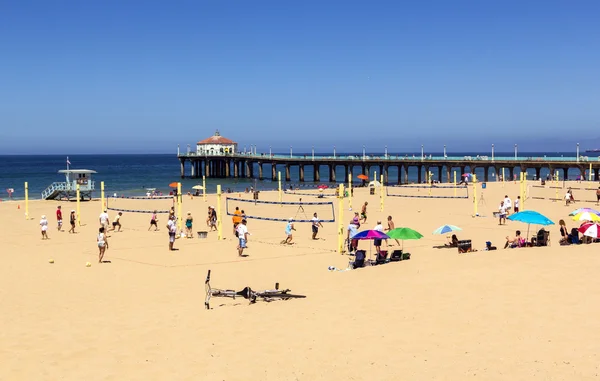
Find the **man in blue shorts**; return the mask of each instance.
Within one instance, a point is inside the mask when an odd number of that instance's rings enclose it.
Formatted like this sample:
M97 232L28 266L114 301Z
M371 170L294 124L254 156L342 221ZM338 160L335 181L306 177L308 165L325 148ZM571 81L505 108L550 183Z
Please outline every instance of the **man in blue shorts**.
M246 224L247 223L246 219L242 219L241 223L237 226L237 230L239 242L237 249L238 249L238 254L240 257L243 256L243 252L246 247L246 245L249 233Z

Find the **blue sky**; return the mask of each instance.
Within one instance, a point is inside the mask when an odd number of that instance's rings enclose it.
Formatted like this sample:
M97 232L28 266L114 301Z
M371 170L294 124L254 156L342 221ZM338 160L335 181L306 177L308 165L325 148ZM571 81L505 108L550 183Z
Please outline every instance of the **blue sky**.
M584 146L600 146L600 26L600 2L592 0L568 1L312 1L29 1L0 1L0 153L74 153L169 152L211 135L216 128L242 145L257 144L259 151L268 151L268 146L287 151L291 143L300 150L314 146L321 150L360 150L365 143L370 150L417 151L421 145L459 151L487 147L492 143L508 152L515 143L528 150L568 150L578 141Z

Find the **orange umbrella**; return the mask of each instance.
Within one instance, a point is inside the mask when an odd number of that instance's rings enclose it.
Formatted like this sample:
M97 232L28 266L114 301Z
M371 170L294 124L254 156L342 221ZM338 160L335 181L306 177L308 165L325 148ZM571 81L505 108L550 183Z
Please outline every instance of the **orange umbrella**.
M356 177L359 179L363 180L367 180L369 179L368 176L367 176L363 174L360 174Z
M169 187L172 188L177 188L178 184L177 182L173 182L169 184Z

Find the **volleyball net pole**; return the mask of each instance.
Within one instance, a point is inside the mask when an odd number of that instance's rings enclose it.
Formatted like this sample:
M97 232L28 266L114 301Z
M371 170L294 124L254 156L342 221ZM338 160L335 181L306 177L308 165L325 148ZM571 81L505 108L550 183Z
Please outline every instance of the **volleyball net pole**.
M177 220L178 225L178 229L181 230L182 226L182 203L181 188L181 184L179 181L177 184L177 206L178 222Z
M475 174L472 175L473 181L473 188L474 206L474 216L477 216L478 214L478 210L477 191L477 179Z
M25 199L25 219L27 220L29 219L29 215L28 210L29 212L28 203L29 198L28 195L28 182L26 182L24 183Z
M77 222L78 226L81 226L80 219L80 186L78 183L76 186L76 193L77 201L76 199L77 218Z
M348 176L348 183L349 201L349 208L351 211L352 207L352 173L349 173Z
M381 212L385 211L384 210L384 185L383 180L384 182L384 177L382 173L380 176L380 184L381 182L380 191L380 200Z
M218 240L222 240L222 220L221 211L222 193L221 186L219 183L217 186L217 228Z
M203 194L203 199L205 203L207 201L206 196L206 178L204 174L202 178Z
M338 218L339 222L338 235L338 250L341 255L344 251L344 225L343 221L344 207L344 185L343 183L339 185L338 209Z
M282 202L282 190L281 177L281 173L279 170L278 175L278 199L280 203ZM281 208L282 206L283 208L283 204L281 204Z

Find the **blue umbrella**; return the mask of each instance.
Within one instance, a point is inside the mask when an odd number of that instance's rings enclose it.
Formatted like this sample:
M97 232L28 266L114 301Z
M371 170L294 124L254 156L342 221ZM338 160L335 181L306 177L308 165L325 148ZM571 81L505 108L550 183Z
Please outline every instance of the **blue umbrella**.
M553 222L545 216L537 212L533 211L523 211L511 215L506 219L513 221L517 221L529 224L543 225L544 226L550 225L554 225L554 222Z
M553 222L545 216L537 212L533 211L524 211L513 214L508 217L509 220L522 222L528 224L527 238L528 238L530 225L533 224L546 226L549 225L554 225L554 222Z
M445 234L454 231L461 231L462 229L456 226L452 225L444 225L433 231L433 234Z

